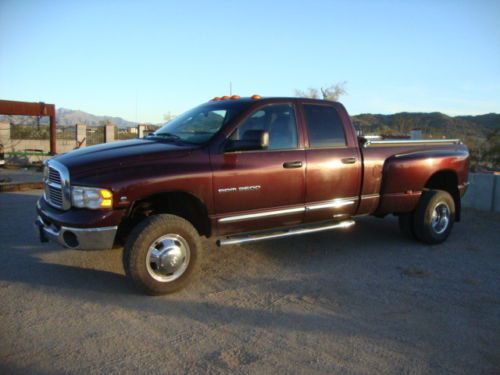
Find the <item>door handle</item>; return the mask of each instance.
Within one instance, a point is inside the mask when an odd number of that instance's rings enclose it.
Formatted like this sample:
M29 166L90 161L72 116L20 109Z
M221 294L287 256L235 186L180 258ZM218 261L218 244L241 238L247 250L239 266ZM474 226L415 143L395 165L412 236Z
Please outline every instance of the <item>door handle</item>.
M355 163L357 159L354 157L347 157L349 158L345 158L341 159L341 162L344 164L353 164Z
M298 168L302 167L302 162L300 161L294 161L290 162L284 162L283 164L283 168Z

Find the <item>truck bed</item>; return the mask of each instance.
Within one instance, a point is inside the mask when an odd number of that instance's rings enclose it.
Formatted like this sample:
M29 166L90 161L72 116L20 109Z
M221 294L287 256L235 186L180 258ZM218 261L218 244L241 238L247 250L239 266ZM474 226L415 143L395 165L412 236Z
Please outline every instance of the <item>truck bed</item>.
M411 212L415 208L423 190L432 184L433 178L437 179L446 174L456 183L458 198L463 194L468 176L468 152L466 146L456 139L445 139L441 140L374 140L360 141L363 161L363 180L359 206L357 214L374 213L380 215L391 213Z

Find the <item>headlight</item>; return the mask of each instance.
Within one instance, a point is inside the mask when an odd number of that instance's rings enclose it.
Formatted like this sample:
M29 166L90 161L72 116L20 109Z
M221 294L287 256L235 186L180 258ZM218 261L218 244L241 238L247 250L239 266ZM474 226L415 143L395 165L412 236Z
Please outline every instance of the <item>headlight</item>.
M72 189L72 202L73 206L81 208L97 209L106 208L111 208L113 204L113 199L112 192L106 189L95 188L75 186Z

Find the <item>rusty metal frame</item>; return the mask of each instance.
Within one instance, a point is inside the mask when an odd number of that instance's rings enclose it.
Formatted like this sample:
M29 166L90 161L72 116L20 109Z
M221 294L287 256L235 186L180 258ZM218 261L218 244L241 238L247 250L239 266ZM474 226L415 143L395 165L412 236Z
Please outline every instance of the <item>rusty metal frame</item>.
M50 155L56 155L56 110L54 104L48 104L41 102L25 102L4 100L0 100L0 114L7 115L43 116L47 116L50 120Z

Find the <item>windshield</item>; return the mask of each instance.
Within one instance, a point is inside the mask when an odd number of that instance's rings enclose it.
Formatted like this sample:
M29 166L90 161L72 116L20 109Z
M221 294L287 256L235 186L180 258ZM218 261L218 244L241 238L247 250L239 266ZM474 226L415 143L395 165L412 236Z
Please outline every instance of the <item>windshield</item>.
M186 112L167 123L147 137L159 138L197 144L201 144L206 142L226 124L230 121L243 110L248 107L249 103L228 101L205 104L197 107Z

